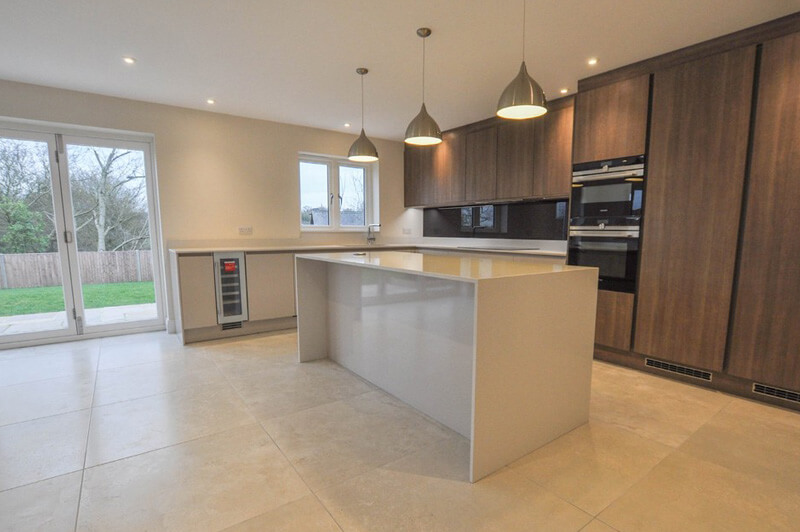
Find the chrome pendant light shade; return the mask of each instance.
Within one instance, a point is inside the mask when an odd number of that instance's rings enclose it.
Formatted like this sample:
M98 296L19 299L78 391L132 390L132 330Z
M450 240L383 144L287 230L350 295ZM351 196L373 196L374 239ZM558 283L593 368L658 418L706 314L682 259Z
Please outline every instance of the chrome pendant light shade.
M422 103L421 110L409 124L406 131L405 138L405 143L413 145L426 146L438 144L442 142L442 135L441 130L436 122L428 113L425 104L424 92L425 84L425 39L432 34L430 28L419 28L416 33L423 39L422 87Z
M498 102L497 115L503 118L514 119L526 119L541 116L547 112L545 95L539 84L528 74L525 62L523 61L518 74L504 90Z
M374 144L368 139L363 128L362 128L361 133L355 142L351 145L348 156L349 160L357 162L373 162L378 160L378 153Z
M543 115L547 112L545 95L540 85L528 74L525 59L525 32L526 10L526 0L523 0L522 62L519 72L503 92L498 102L496 114L502 118L519 120L533 118Z
M442 142L442 133L438 125L435 121L428 113L425 104L423 103L420 111L408 126L405 135L405 142L409 144L418 145L434 145Z
M351 146L348 155L348 159L355 162L373 162L378 160L378 153L376 147L368 138L365 133L364 126L364 90L363 83L364 77L368 72L367 68L361 67L355 70L361 77L361 106L362 126L360 135Z

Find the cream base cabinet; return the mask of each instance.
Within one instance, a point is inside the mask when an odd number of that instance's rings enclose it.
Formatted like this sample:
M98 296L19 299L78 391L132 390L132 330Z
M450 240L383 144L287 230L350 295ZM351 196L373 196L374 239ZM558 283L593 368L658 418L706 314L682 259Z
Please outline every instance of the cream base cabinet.
M213 257L209 254L200 256L181 256L177 258L179 274L180 313L181 322L178 326L183 330L217 326L217 312L213 263Z
M290 253L246 253L246 264L250 321L273 319L291 317L296 315L295 304L294 276L294 255Z

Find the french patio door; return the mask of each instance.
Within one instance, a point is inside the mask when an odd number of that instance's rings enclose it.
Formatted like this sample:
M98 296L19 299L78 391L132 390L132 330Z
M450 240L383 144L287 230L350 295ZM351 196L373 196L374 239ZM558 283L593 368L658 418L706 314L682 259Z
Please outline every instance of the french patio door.
M96 336L128 330L151 330L164 325L157 223L151 144L145 140L17 129L13 126L0 130L0 345L35 343L82 336Z

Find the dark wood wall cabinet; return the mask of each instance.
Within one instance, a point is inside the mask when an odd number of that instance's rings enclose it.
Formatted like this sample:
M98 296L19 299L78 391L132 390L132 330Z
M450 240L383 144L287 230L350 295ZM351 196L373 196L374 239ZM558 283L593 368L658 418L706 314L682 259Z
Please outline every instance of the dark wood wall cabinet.
M650 146L647 175L644 221L641 250L634 350L654 357L714 371L722 370L728 324L746 160L756 47L746 47L701 59L655 73Z
M748 190L745 208L727 367L730 374L770 385L800 391L800 246L800 114L800 32L764 43L762 51Z
M571 189L573 122L574 116L574 98L565 98L558 100L559 105L552 101L547 114L534 121L533 196L544 198L567 197Z
M576 97L574 130L573 163L588 162L644 154L646 146L650 75L646 74L579 93Z
M496 198L497 166L497 127L494 123L466 133L466 188L465 198L467 202L490 201Z
M461 205L509 200L555 198L567 198L570 192L573 109L573 97L566 97L548 103L548 113L542 117L519 121L493 118L444 132L441 145L429 147L405 146L405 207L427 207Z

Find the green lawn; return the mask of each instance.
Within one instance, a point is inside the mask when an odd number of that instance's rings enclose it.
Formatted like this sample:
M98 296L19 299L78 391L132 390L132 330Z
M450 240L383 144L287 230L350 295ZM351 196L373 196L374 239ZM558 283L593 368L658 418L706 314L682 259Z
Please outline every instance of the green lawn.
M62 286L49 287L8 289L0 290L0 316L6 316L63 311L64 305ZM155 302L153 282L138 282L95 284L83 285L84 308L100 308L110 306L132 305Z

